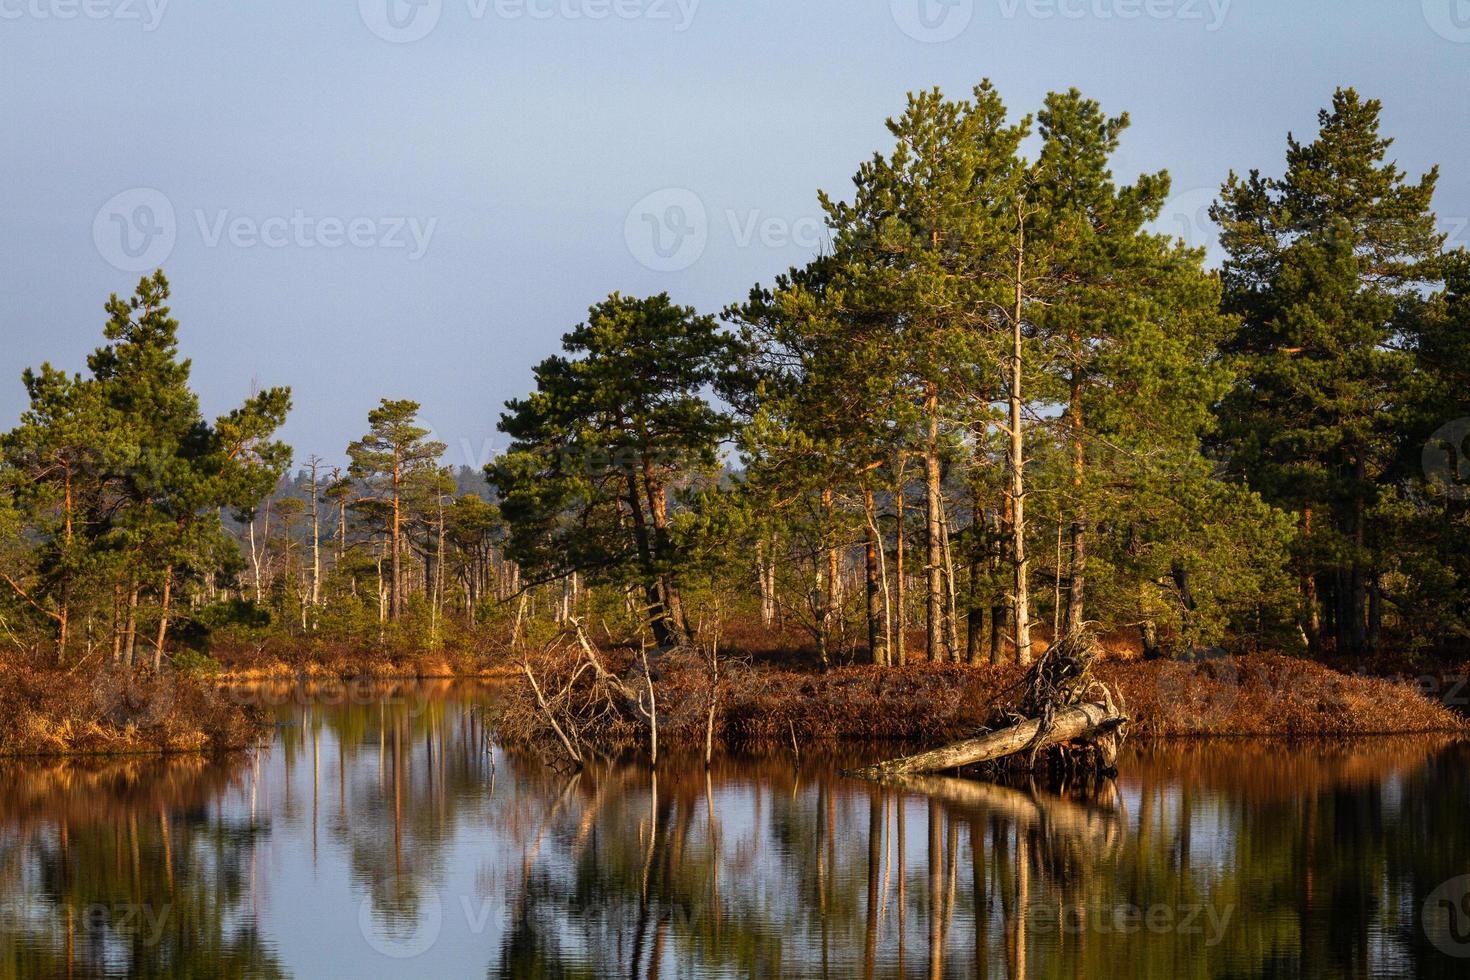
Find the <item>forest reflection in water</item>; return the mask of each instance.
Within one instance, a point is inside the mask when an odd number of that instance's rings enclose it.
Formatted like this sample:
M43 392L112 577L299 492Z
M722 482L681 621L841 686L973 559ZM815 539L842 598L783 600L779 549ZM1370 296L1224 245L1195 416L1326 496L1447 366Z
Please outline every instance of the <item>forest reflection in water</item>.
M840 776L864 754L778 751L718 759L713 769L671 758L656 774L633 762L566 774L486 740L494 686L425 683L310 697L275 691L278 724L268 743L250 757L0 762L0 976L533 976L1460 977L1470 963L1470 938L1422 909L1470 869L1470 748L1430 737L1300 745L1221 741L1131 747L1116 782L1087 787L999 786L940 776L885 788Z

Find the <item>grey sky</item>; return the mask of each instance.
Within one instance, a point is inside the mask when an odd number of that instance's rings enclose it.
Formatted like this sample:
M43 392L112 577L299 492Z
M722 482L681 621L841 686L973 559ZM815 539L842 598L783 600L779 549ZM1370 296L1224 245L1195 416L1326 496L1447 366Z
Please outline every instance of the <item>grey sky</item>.
M1383 100L1399 163L1415 175L1436 161L1444 167L1437 208L1448 230L1470 245L1470 0L605 0L0 0L0 426L9 426L24 405L19 370L45 360L76 370L98 340L106 294L129 291L139 276L127 268L162 256L206 410L219 412L259 385L291 384L297 408L285 434L298 450L338 460L380 396L416 398L456 464L484 461L503 400L526 391L532 366L607 292L659 292L712 312L816 251L819 187L843 196L858 163L886 143L882 120L901 109L905 91L936 85L957 95L989 75L1016 114L1033 111L1046 91L1074 86L1134 120L1116 167L1120 177L1167 167L1179 197L1166 226L1185 233L1229 169L1279 171L1287 130L1306 135L1337 84Z

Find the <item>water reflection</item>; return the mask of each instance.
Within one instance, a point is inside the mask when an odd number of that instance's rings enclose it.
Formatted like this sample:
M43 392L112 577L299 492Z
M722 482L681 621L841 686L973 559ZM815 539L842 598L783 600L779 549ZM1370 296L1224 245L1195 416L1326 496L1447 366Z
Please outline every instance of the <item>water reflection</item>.
M1470 751L1430 738L1288 747L1249 741L1131 749L1117 782L1078 786L996 786L939 776L876 787L837 774L861 759L842 755L721 759L711 772L673 759L656 774L631 763L566 774L490 745L485 732L495 689L439 683L303 699L272 691L280 721L269 744L249 759L0 764L0 976L602 976L1370 977L1463 975L1453 936L1426 937L1420 911L1437 886L1470 870Z

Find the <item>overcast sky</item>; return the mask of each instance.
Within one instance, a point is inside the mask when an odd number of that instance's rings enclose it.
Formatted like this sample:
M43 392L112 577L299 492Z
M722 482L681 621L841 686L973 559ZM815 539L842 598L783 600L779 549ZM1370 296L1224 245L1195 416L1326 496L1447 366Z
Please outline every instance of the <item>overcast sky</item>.
M1470 244L1470 0L254 0L0 0L0 426L9 427L24 406L19 371L46 360L76 370L99 339L107 294L132 290L143 267L164 266L206 411L223 412L257 385L291 385L297 406L285 434L298 452L338 459L380 397L415 398L456 464L485 462L503 401L527 391L531 368L605 294L664 292L711 313L816 251L821 243L817 188L845 196L857 164L886 143L883 119L901 110L906 91L937 85L957 96L988 75L1016 114L1033 111L1047 91L1072 86L1133 119L1115 170L1120 178L1167 167L1177 192L1165 226L1199 241L1199 215L1230 168L1279 173L1287 131L1309 136L1335 85L1351 85L1383 102L1398 161L1415 175L1436 162L1444 169L1436 206L1447 229Z

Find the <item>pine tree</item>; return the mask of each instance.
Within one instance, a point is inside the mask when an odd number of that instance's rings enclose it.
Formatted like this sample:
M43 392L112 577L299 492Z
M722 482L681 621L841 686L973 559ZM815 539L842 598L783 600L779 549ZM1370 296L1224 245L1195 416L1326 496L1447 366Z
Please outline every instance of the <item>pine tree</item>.
M1087 556L1093 523L1116 524L1119 491L1144 492L1138 481L1172 481L1184 472L1203 480L1209 469L1200 465L1200 437L1213 427L1211 409L1230 383L1229 369L1214 354L1234 322L1219 312L1220 284L1203 266L1204 254L1146 230L1168 197L1171 184L1167 173L1143 174L1132 185L1116 186L1109 165L1128 126L1128 116L1106 117L1098 104L1074 91L1049 95L1039 119L1043 147L1038 162L1037 201L1053 250L1057 288L1035 317L1041 357L1054 381L1045 395L1059 400L1058 435L1066 472L1062 511L1069 511L1065 631L1079 631L1086 623Z
M48 364L22 374L30 404L16 428L0 438L0 456L18 524L27 528L36 543L29 556L31 585L22 584L17 575L0 568L0 575L16 596L55 624L57 661L65 662L75 605L84 587L84 576L99 571L92 546L102 512L105 461L119 452L122 430L96 383L59 371Z
M1320 133L1308 144L1289 136L1285 174L1280 179L1231 175L1212 214L1223 227L1225 308L1242 319L1241 329L1224 347L1238 363L1241 379L1222 407L1223 438L1235 466L1266 499L1298 515L1296 567L1301 585L1301 625L1311 644L1351 655L1368 648L1370 607L1379 608L1386 541L1374 518L1385 476L1399 450L1394 408L1405 388L1413 360L1399 341L1426 301L1443 241L1430 209L1438 169L1413 182L1386 156L1393 141L1380 135L1381 104L1345 88L1319 116Z
M41 591L29 604L58 622L58 657L65 657L71 605L83 573L92 588L94 608L111 598L115 656L130 666L136 662L143 593L151 593L157 602L152 664L163 666L175 595L223 567L230 558L219 510L251 507L269 492L289 464L290 449L272 439L291 407L288 389L265 390L211 425L200 413L197 397L189 386L190 362L178 358L177 325L167 305L171 288L161 271L143 279L130 299L109 298L104 344L88 358L90 377L69 377L48 366L24 375L31 403L19 426L0 440L9 483L21 479L27 531L39 542L36 578Z
M851 204L821 196L835 238L830 306L851 321L878 324L886 335L874 341L890 350L872 360L898 354L903 360L889 367L906 399L895 404L891 423L904 437L904 451L922 459L925 491L925 557L927 649L931 660L958 659L952 614L946 611L946 592L953 594L952 576L946 576L943 459L946 429L989 413L988 401L997 384L990 370L996 359L997 316L1015 291L995 262L1011 240L1009 224L1018 172L1017 151L1030 123L1008 124L1004 105L989 83L980 84L970 100L947 100L936 90L910 96L904 115L887 123L897 145L889 156L877 155L856 174Z
M404 548L405 492L412 479L422 471L435 467L447 448L443 443L429 440L430 431L418 424L419 403L408 400L384 400L368 414L369 432L348 447L351 476L368 484L370 497L359 499L358 505L373 504L381 515L389 548L388 616L396 621L403 612L406 595L403 564Z
M716 467L719 447L733 432L730 416L711 405L705 394L732 367L735 344L714 318L674 304L666 294L638 300L616 294L590 309L588 319L563 337L564 356L550 357L535 368L536 390L525 399L509 401L500 426L514 442L486 472L511 531L507 552L534 581L552 581L577 572L591 582L635 585L642 590L648 620L658 645L667 645L687 633L680 610L678 582L681 556L672 536L670 495L676 481Z

